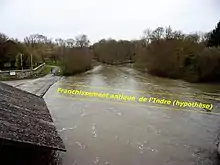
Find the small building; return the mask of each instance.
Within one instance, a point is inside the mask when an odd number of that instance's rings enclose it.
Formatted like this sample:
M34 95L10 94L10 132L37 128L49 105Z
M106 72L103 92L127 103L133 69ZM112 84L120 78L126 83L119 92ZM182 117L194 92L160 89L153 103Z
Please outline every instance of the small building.
M64 144L56 129L46 104L43 98L0 82L0 164L8 164L1 161L8 156L11 161L15 161L17 165L19 162L12 157L17 155L22 154L19 152L25 151L27 155L32 151L36 152L36 150L52 151L53 150L66 151ZM17 151L14 156L12 151ZM25 164L23 161L19 164ZM9 148L13 146L11 150ZM28 159L30 159L30 155Z
M0 63L1 67L0 69L8 69L12 68L15 69L16 56L21 52L21 48L17 42L11 40L7 40L1 44L0 47L0 54L1 58Z
M5 42L1 43L0 44L0 69L5 70L19 69L21 64L21 53L22 55L22 64L25 70L26 69L30 68L30 66L31 55L30 51L24 44L17 41L11 40L6 40ZM40 62L40 60L38 61L34 61L36 62ZM36 54L34 53L32 52L32 54Z

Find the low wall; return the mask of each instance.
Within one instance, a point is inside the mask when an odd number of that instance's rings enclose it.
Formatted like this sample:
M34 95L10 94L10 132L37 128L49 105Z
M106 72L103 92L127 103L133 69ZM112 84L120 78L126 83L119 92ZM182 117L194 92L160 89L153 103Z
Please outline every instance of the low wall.
M42 64L32 70L32 71L31 73L31 69L21 70L14 70L4 71L0 71L0 79L20 79L24 78L29 77L33 74L38 74L44 69L45 63Z

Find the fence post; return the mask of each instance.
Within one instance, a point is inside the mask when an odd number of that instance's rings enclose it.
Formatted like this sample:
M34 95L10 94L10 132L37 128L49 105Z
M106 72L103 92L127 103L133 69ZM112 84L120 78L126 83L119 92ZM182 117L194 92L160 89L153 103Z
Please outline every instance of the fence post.
M32 58L32 54L30 54L31 61L30 59L31 65L31 76L33 73L33 65Z

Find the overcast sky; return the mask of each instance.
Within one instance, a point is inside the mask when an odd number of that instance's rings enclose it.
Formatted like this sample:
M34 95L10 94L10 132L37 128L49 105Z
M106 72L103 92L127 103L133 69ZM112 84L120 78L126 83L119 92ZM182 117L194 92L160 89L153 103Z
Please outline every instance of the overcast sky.
M219 0L0 0L0 31L11 37L15 37L21 40L26 36L37 33L45 35L51 38L73 38L77 35L82 34L86 34L92 42L97 41L103 38L128 39L132 39L139 38L142 34L144 29L149 28L155 28L159 26L166 26L171 25L172 28L176 30L181 30L187 33L197 31L208 31L214 28L220 19L220 4Z

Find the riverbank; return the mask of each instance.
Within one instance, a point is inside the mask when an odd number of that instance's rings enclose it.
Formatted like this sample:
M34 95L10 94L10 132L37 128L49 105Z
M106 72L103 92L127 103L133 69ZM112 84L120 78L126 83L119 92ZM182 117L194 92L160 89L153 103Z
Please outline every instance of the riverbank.
M34 72L32 73L29 71L25 71L28 72L29 76L14 76L16 75L12 76L8 75L9 76L0 76L0 81L7 81L18 80L33 79L39 78L45 76L51 72L51 69L55 68L57 66L44 65L42 69L38 72ZM11 71L9 72L14 72L12 71ZM20 71L18 72L23 72L21 71Z
M49 88L62 77L58 76L54 76L54 75L50 73L45 76L39 78L33 79L18 80L10 81L3 81L3 83L5 83L15 87L26 91L39 96L42 97L43 97ZM56 66L53 70L54 74L55 73L59 70L58 69Z
M101 65L103 63L93 59L91 62L91 64L89 66L83 67L82 68L78 70L76 68L76 70L74 69L70 72L72 73L67 73L63 70L61 62L59 62L59 67L62 68L58 71L60 72L57 72L53 75L60 76L66 76L66 77L70 76L74 76L80 74L85 73L92 70L97 66ZM75 64L78 65L80 64Z
M63 77L59 67L55 66L49 66L50 69L48 71L48 69L43 73L46 74L47 72L47 75L37 78L28 79L16 80L12 80L4 81L2 82L18 88L26 91L39 96L42 97L44 96L51 86ZM101 64L98 62L93 62L93 67L88 70L80 72L75 73L73 76L84 73L88 71L91 71L97 66ZM52 72L51 73L51 68L53 68Z

